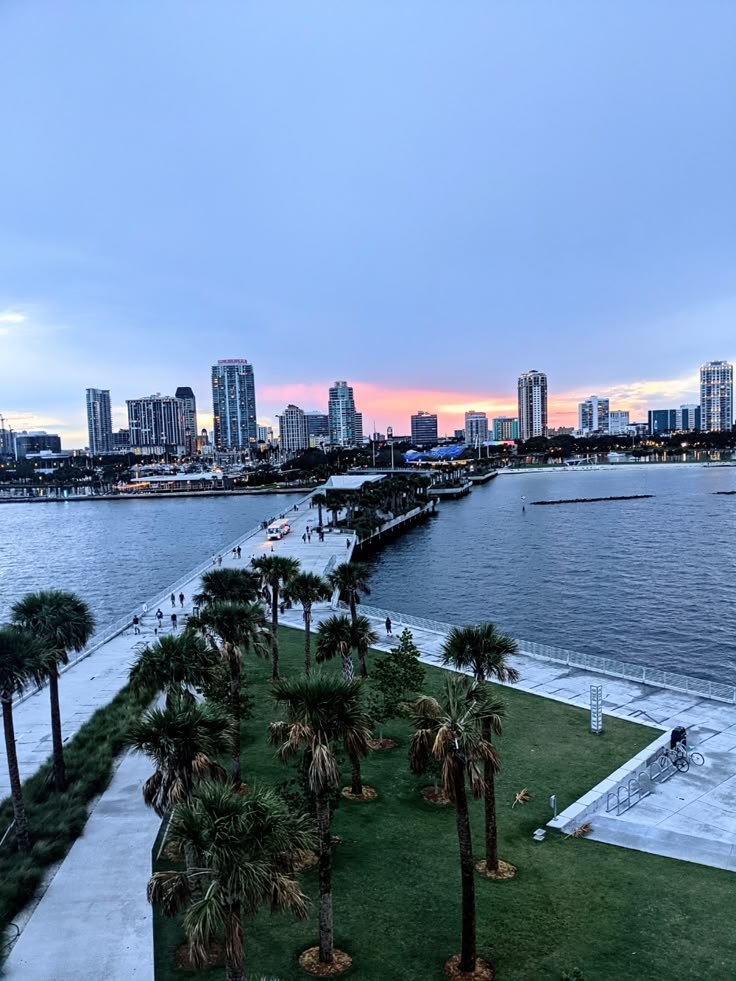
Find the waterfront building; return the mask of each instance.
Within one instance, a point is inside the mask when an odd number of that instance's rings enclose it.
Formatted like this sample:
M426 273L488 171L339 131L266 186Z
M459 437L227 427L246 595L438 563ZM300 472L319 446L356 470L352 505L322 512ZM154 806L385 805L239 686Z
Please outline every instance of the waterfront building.
M302 409L295 405L289 404L282 415L277 417L279 425L279 444L284 458L296 455L309 447L309 436L305 414Z
M547 377L545 373L533 369L528 372L521 374L518 379L518 422L519 438L524 441L534 437L546 437L548 430L548 413L547 409L548 397L548 390Z
M567 435L572 435L574 431L573 427L559 427L548 429L548 437L557 437Z
M338 446L353 446L362 441L362 414L356 412L353 390L345 381L336 381L334 386L329 389L328 401L329 437L332 444Z
M725 361L710 361L700 367L700 419L702 431L730 431L733 426L733 365Z
M583 434L600 432L605 434L609 433L609 420L610 410L609 399L603 399L593 394L589 399L578 404L578 431Z
M163 396L158 393L147 397L126 400L127 407L131 449L141 453L156 454L169 452L181 455L184 450L184 414L182 401L172 396Z
M629 411L614 410L609 412L608 417L608 424L607 431L609 435L621 435L627 433L630 422L630 416Z
M677 411L676 418L676 423L678 431L687 431L700 430L701 426L700 414L701 415L700 405L692 403L690 404L682 404Z
M471 410L465 413L465 442L469 445L488 442L489 434L487 413Z
M175 392L175 397L181 400L183 404L185 451L186 455L190 457L195 455L196 451L196 441L198 429L197 418L196 398L191 387L185 386L179 386Z
M5 420L0 413L0 457L10 457L14 456L14 445L12 428L6 425Z
M670 409L650 410L648 414L648 432L653 435L673 432L699 430L701 426L701 413L700 406L693 404L685 404L676 409Z
M504 416L502 417L494 417L492 421L493 441L510 441L519 439L519 431L518 418Z
M116 452L127 451L130 447L130 433L129 429L120 428L120 429L113 433L113 450Z
M59 435L42 431L22 431L14 434L14 454L17 461L27 457L42 454L61 454L61 440Z
M86 405L88 432L88 443L90 455L94 456L111 453L114 448L111 412L110 391L93 388L87 388L86 393Z
M419 446L430 445L436 445L438 438L438 419L436 414L420 410L416 414L411 416L411 442Z
M329 418L328 414L315 410L305 411L309 443L309 447L320 447L329 441L330 430L329 427Z
M224 359L218 361L212 368L212 388L214 427L214 443L217 451L229 451L248 450L257 440L256 400L253 367L246 359Z

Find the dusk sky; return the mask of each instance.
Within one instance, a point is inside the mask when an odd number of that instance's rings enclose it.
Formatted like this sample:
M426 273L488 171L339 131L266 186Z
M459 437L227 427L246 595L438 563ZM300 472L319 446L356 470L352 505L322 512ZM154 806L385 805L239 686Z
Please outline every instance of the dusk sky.
M191 385L198 397L201 424L211 426L210 367L218 358L248 358L255 367L259 418L272 419L291 401L306 409L326 409L328 385L341 378L353 384L366 427L408 432L411 411L438 410L441 433L459 426L468 407L515 415L517 375L534 367L549 374L550 425L573 424L578 400L595 392L642 419L647 409L696 400L699 363L736 355L736 2L585 0L297 2L3 0L0 11L2 53L0 191L0 411L15 427L59 431L66 447L86 445L85 387L111 388L115 426L126 424L125 399Z

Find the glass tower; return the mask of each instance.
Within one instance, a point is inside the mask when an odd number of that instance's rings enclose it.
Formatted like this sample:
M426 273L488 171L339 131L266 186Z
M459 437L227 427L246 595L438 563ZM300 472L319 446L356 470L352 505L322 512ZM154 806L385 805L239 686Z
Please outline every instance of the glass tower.
M110 391L90 388L86 390L86 401L89 447L91 456L113 453L113 435L111 414Z
M258 435L257 429L255 388L253 367L246 359L225 359L217 362L212 368L212 387L215 447L221 451L233 451L249 449L255 445Z

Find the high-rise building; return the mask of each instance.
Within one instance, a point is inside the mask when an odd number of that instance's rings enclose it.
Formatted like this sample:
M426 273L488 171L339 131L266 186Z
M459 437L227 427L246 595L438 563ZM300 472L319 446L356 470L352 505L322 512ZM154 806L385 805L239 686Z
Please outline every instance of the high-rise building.
M648 432L653 435L673 432L699 430L701 426L701 413L700 406L693 404L683 404L677 409L670 409L650 410L648 414Z
M130 431L127 429L121 428L113 433L113 448L115 452L126 451L130 448Z
M257 441L265 443L273 443L274 437L273 428L270 426L257 425Z
M197 417L196 398L191 387L185 386L181 386L176 389L175 397L181 400L183 404L183 410L185 433L185 452L187 456L193 456L196 452L196 441L198 432L197 421Z
M131 449L146 453L160 453L169 452L180 454L184 452L184 419L183 404L180 399L170 396L163 396L157 393L148 397L127 400L128 416Z
M411 442L419 446L432 445L437 444L438 434L438 418L436 414L431 413L420 410L416 414L411 416Z
M698 430L702 427L700 417L701 413L699 405L692 403L690 404L682 404L677 411L676 418L676 426L679 431L687 431Z
M581 433L609 433L609 422L610 406L609 399L604 399L594 395L578 405L578 428Z
M730 431L733 426L733 365L725 361L712 361L700 366L700 421L702 431Z
M355 436L355 445L360 446L364 444L363 427L363 418L362 413L355 411L355 422L354 426Z
M465 442L469 445L487 442L489 437L488 418L486 413L473 410L471 410L465 413Z
M519 436L518 418L514 417L496 417L492 419L493 435L493 441L508 441L517 440Z
M305 412L310 447L319 447L329 442L329 416L325 413L315 410Z
M607 433L610 435L620 435L626 433L630 424L630 418L629 411L625 410L615 410L608 413Z
M295 405L291 404L286 407L283 414L277 417L279 424L279 443L283 457L296 455L309 447L309 434L305 414L302 409Z
M42 431L21 431L14 434L14 451L16 459L21 460L32 454L49 453L61 453L61 440L59 434L53 434Z
M0 413L0 457L14 457L14 442L12 429Z
M110 391L91 388L87 388L86 393L86 401L89 447L89 451L92 456L111 453L113 449L113 435L111 414Z
M333 445L344 446L354 446L358 441L356 411L352 387L348 386L347 381L336 381L334 386L329 389L328 404L329 430L330 441ZM362 415L360 421L360 438L362 442Z
M212 387L215 447L220 451L233 451L249 449L257 440L256 402L253 367L246 359L226 359L218 361L212 368Z
M547 422L547 375L534 369L520 375L518 379L518 417L519 439L526 440L535 437L546 437L548 429Z

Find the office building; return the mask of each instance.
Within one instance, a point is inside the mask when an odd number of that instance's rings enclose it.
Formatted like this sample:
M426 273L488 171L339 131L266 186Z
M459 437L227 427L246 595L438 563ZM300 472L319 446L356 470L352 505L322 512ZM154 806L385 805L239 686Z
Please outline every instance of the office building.
M302 409L295 405L289 404L283 414L277 417L279 425L279 444L284 458L296 455L309 447L309 434L305 414Z
M455 429L453 435L455 440L459 442L465 442L465 429Z
M712 361L700 366L700 421L702 431L731 431L733 424L733 365L725 361Z
M609 430L609 415L610 411L609 400L600 398L593 394L589 399L578 405L578 429L581 434L594 433L608 434Z
M217 451L237 451L248 450L257 441L256 399L253 367L246 359L227 359L218 361L212 368L212 388L214 427L214 443Z
M17 460L25 459L26 457L38 454L52 454L61 453L61 440L59 435L40 431L22 431L14 434L14 453Z
M126 400L131 449L143 453L156 454L169 452L179 455L184 452L184 421L183 404L181 400L171 396L163 396L158 393L148 397Z
M196 455L196 442L198 430L197 417L196 398L191 387L185 386L181 386L176 389L175 397L181 400L183 404L185 450L185 454L190 457Z
M363 428L363 418L362 413L355 411L355 445L358 446L363 445L364 441Z
M465 413L465 442L469 445L488 442L489 434L487 413L471 410Z
M86 393L86 404L88 431L88 443L90 455L94 456L104 454L110 454L113 450L113 437L111 413L110 391L91 388L87 388Z
M547 408L547 375L534 369L520 375L518 379L518 421L519 439L526 440L536 437L546 437L548 429L547 421L548 417Z
M510 441L519 439L519 433L518 418L514 417L507 417L494 417L492 421L493 441Z
M14 457L14 443L12 430L0 413L0 457Z
M621 435L627 433L630 422L629 412L617 410L615 411L610 411L608 415L608 420L607 431L609 435Z
M701 415L700 405L694 404L684 404L679 407L676 414L676 423L678 431L687 431L700 430L701 426L700 414Z
M411 442L419 446L436 445L438 438L438 422L437 415L429 412L419 410L416 414L411 416Z
M685 404L676 409L670 409L650 410L648 414L648 433L654 435L665 433L697 430L701 429L701 413L700 406L693 404Z
M320 447L329 442L329 416L325 413L315 410L305 412L309 442L309 447Z
M126 451L130 448L130 430L121 428L113 433L113 450L117 452Z
M348 386L347 381L336 381L334 386L329 389L328 403L329 433L330 442L337 446L352 446L357 445L359 436L362 443L362 415L358 421L352 387ZM358 435L358 425L361 431Z

